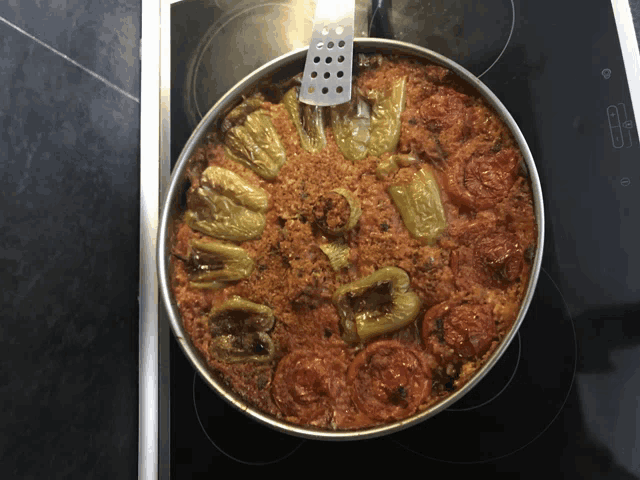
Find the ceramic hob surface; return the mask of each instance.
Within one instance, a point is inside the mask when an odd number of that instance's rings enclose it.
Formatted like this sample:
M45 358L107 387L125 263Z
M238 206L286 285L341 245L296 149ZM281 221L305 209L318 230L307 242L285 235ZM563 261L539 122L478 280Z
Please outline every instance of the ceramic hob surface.
M520 331L495 368L469 394L451 408L417 426L384 438L343 443L304 440L276 432L253 422L220 399L194 371L172 337L170 341L170 467L172 478L191 478L215 472L223 466L269 465L273 469L299 469L312 464L318 469L355 460L363 474L377 467L370 459L381 458L406 466L427 467L432 474L503 473L531 479L561 471L564 479L602 478L607 479L640 478L640 450L636 441L640 392L640 191L640 147L612 4L608 2L580 11L580 22L574 4L546 0L394 1L378 12L370 2L356 2L356 35L382 35L424 46L455 60L476 75L498 96L517 121L532 151L541 179L547 217L545 255L536 293ZM314 2L290 1L181 1L171 6L171 159L174 163L199 120L228 89L254 69L288 51L305 46L311 36Z

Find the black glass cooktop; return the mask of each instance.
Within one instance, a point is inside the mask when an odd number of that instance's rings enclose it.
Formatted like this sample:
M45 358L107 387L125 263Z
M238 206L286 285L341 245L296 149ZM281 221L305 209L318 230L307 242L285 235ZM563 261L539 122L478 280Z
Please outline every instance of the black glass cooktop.
M497 365L474 390L451 408L415 427L390 436L361 442L322 442L287 436L253 422L218 398L194 371L172 337L170 348L171 374L170 462L172 478L199 478L223 472L222 467L244 468L257 465L277 471L334 471L341 464L346 472L374 473L383 465L395 466L399 475L414 465L433 475L492 473L511 478L591 478L614 479L640 478L640 439L637 432L640 391L640 169L640 147L612 7L608 0L576 11L576 3L545 0L441 0L428 2L395 0L391 2L356 2L356 34L386 36L424 46L450 57L481 78L510 110L531 148L541 179L547 219L545 253L537 291L520 331ZM184 0L171 6L171 155L174 162L199 119L227 89L260 65L309 41L314 10L313 2L283 1Z

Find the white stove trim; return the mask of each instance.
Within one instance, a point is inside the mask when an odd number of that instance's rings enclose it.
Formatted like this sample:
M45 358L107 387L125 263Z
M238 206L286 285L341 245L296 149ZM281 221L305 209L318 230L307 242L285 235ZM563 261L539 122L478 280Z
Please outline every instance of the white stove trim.
M636 127L640 124L640 51L632 16L630 5L628 0L611 0L623 58L631 99Z
M170 178L170 36L170 0L142 0L141 75L140 204L139 343L139 433L138 478L142 480L159 480L170 479L170 400L169 396L170 374L169 354L170 344L170 327L160 300L157 276L156 246L161 202Z

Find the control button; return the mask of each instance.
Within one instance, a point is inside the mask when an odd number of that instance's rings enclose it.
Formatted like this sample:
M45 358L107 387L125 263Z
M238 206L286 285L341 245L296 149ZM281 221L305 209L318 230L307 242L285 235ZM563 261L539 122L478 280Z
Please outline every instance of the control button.
M620 120L619 116L618 109L615 105L610 105L607 110L608 121L614 148L622 148L624 145L624 140L622 134L622 130L620 124Z
M627 140L623 142L627 145L627 148L631 147L633 144L632 132L630 131L634 125L631 120L628 116L626 106L624 103L618 103L618 109L621 114L620 117L620 121L622 125L626 130L626 136L623 131L623 135Z
M620 180L620 184L624 187L630 186L631 182L630 178L626 177L624 177Z
M619 127L620 123L618 109L615 105L610 105L607 109L608 119L609 117L609 123L610 127Z
M612 73L610 69L606 68L604 69L603 69L601 73L604 78L608 80L611 76Z

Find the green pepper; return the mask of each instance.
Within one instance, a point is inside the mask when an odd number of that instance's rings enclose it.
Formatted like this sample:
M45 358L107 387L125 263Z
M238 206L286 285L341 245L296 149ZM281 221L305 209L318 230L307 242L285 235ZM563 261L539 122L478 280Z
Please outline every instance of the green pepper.
M446 229L447 224L444 210L437 181L430 170L424 168L415 174L413 181L407 185L389 187L388 191L400 213L404 223L411 235L427 244L433 244L441 233Z
M203 171L201 178L201 184L222 195L231 199L236 203L254 211L263 213L267 211L268 205L268 197L266 191L259 187L252 185L240 176L233 172L224 168L217 166L211 166Z
M316 153L320 151L325 147L327 142L324 128L323 113L323 107L309 105L299 102L298 97L299 87L293 87L285 95L283 99L283 103L288 112L300 138L302 148L306 151L312 153Z
M370 128L371 120L370 107L355 88L354 94L351 102L330 108L331 116L331 122L336 143L344 157L352 161L357 161L366 157L368 152L368 145L370 138Z
M212 338L209 351L216 358L227 363L251 362L260 363L264 363L270 361L273 357L275 349L272 339L266 334L262 332L255 332L240 336L228 335L223 335Z
M347 159L354 161L364 159L367 155L379 156L383 153L394 151L399 141L401 128L401 115L404 110L406 101L406 78L402 78L395 81L388 93L376 90L368 93L367 98L373 105L373 109L356 89L351 102L331 108L331 117L335 140L340 150Z
M221 128L225 131L235 125L241 124L246 120L247 116L260 108L266 99L259 93L246 99L240 104L227 114L224 120L224 124Z
M411 166L417 164L418 160L411 154L396 154L380 160L377 165L376 170L376 175L378 179L382 180L388 176L396 172L399 168Z
M410 282L408 274L402 269L395 267L384 267L366 277L338 288L332 298L341 320L342 338L348 343L364 342L373 337L392 332L402 328L414 320L420 311L420 301L418 295L409 290Z
M268 205L267 193L261 188L252 185L238 175L221 167L211 166L204 171L200 180L200 186L189 191L187 197L188 209L185 214L184 219L188 226L207 235L224 240L237 241L244 241L260 237L266 224L266 212Z
M266 362L272 359L275 352L274 344L267 332L273 328L275 321L273 312L269 307L252 302L237 296L233 296L222 305L212 310L209 319L210 330L212 337L211 345L209 350L211 354L220 360L230 363L245 362Z
M385 94L379 91L373 91L369 93L368 98L374 102L373 109L371 116L371 137L368 144L369 155L376 156L380 156L382 153L394 151L399 141L401 128L401 115L404 110L406 101L406 78L401 78L394 82L389 93Z
M329 235L342 235L355 227L360 217L362 212L358 198L346 189L342 188L337 188L328 193L320 196L312 211L315 222L319 228ZM346 202L340 200L342 196ZM346 208L341 210L341 206Z
M245 250L237 246L214 242L192 239L189 244L188 257L183 259L186 263L190 285L196 288L224 288L228 282L240 280L249 276L254 268L254 262Z
M249 114L243 124L231 127L227 132L225 138L225 152L230 158L247 167L266 180L273 180L286 160L286 153L284 147L272 122L270 116L260 109Z
M210 313L209 321L212 335L231 334L236 335L240 333L254 332L258 331L267 332L274 326L275 319L273 310L267 306L255 303L238 296L232 296L220 306L213 309Z
M319 247L328 258L332 268L334 271L338 271L344 268L348 268L350 264L349 261L349 246L340 242L334 242L332 243L320 245Z

